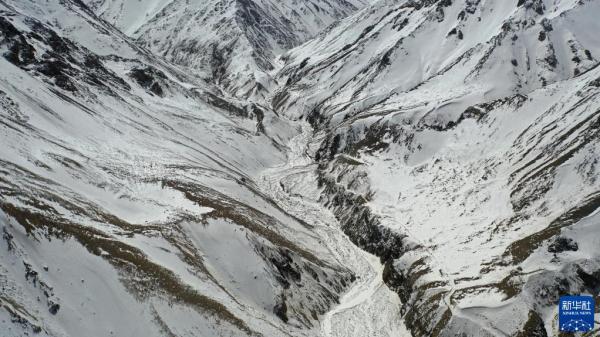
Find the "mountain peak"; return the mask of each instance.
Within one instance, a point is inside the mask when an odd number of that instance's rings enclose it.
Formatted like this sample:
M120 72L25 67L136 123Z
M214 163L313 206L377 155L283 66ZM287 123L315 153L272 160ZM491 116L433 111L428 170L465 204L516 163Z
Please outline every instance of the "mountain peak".
M179 65L188 67L219 85L232 94L243 97L266 95L265 86L273 85L269 73L273 70L275 57L283 52L304 42L337 20L350 14L367 4L361 0L333 0L287 1L213 0L192 3L184 0L159 0L143 2L128 0L91 0L87 3L100 16L121 29L148 49Z
M600 280L600 68L599 1L573 0L379 0L204 0L5 0L0 2L0 321L2 337L126 336L285 337L430 337L563 336L557 304L561 296L583 294L599 298Z

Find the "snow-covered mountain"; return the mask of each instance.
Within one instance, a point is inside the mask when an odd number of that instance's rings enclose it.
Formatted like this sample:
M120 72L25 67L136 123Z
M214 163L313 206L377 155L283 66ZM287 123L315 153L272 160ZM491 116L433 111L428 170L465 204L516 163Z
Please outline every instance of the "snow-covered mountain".
M557 299L564 294L591 294L600 302L600 180L600 70L599 1L590 0L282 0L42 0L0 0L0 336L321 336L325 337L492 336L564 336L557 331Z
M557 336L557 303L559 295L586 293L597 296L600 283L600 255L595 248L600 242L600 189L599 148L600 116L600 37L595 33L600 27L596 18L600 10L599 1L514 1L382 1L342 21L330 31L283 56L287 61L277 80L283 85L272 103L280 113L307 119L326 136L316 157L320 164L320 182L324 189L322 201L334 210L353 242L386 260L386 282L398 292L404 304L404 319L413 336Z
M222 96L216 88L141 49L77 1L52 0L0 2L0 228L0 331L2 336L261 336L303 335L319 326L318 317L329 310L355 277L325 245L312 226L285 211L259 189L253 179L265 169L286 162L285 144L299 132L296 126L265 108Z
M594 67L600 58L600 46L594 30L597 26L593 16L598 5L593 1L529 1L382 1L343 21L326 34L283 56L288 62L279 76L280 82L286 82L285 91L276 102L277 106L286 111L292 106L317 109L321 116L338 120L378 104L383 105L406 97L405 93L423 92L422 86L442 86L439 91L446 96L458 96L463 92L470 93L464 100L464 108L475 102L489 101L514 94L525 94L542 87L580 75ZM435 95L430 101L441 101Z
M289 0L207 0L203 1L165 0L140 1L136 0L85 0L96 13L154 52L177 64L190 67L235 95L242 97L260 97L268 95L268 89L273 83L269 74L276 66L275 60L276 56L314 36L336 20L345 17L366 4L367 0L311 0L307 1Z

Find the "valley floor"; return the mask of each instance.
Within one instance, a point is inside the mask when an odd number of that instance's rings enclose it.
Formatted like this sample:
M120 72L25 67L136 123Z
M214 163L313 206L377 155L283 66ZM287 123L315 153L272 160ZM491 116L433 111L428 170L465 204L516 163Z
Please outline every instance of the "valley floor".
M327 247L340 263L353 271L356 275L356 280L345 295L341 298L340 303L323 316L319 334L325 337L361 336L370 337L401 337L410 336L403 323L400 312L401 304L398 296L385 285L382 278L383 266L378 258L356 247L341 230L338 222L331 212L318 203L319 192L317 187L314 164L308 154L313 136L312 130L308 124L300 124L302 132L290 141L288 159L285 164L263 171L257 181L263 191L268 194L286 211L313 226L317 235L323 239L323 245Z

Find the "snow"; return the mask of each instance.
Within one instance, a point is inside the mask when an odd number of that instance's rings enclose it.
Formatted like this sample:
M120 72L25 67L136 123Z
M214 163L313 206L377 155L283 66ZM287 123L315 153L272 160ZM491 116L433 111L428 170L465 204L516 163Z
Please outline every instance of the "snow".
M369 200L368 206L380 224L404 236L413 249L394 262L402 274L422 258L425 271L411 284L413 299L405 306L418 312L431 309L425 303L437 293L444 292L437 320L447 306L453 316L447 327L449 335L462 330L472 334L513 335L524 323L515 313L527 318L530 309L538 312L549 327L552 317L544 312L552 303L536 304L541 295L521 294L521 284L536 284L534 270L554 269L548 257L542 261L531 257L521 266L511 250L524 239L543 231L564 213L596 195L598 188L596 158L598 154L597 142L591 140L598 108L598 87L587 85L598 78L598 37L590 33L598 29L592 21L598 2L544 2L542 13L509 1L476 3L473 13L465 11L466 1L435 3L420 8L403 2L381 1L341 21L328 32L284 54L285 63L278 73L280 110L291 118L313 117L317 128L329 133L328 143L323 143L324 154L349 157L360 166L321 160L320 174L348 192ZM517 295L511 300L503 281L509 279L517 285ZM467 117L472 106L483 115ZM551 276L546 287L558 287ZM573 280L572 270L562 272ZM454 27L463 34L449 34ZM582 242L598 235L591 233ZM431 329L440 321L432 320ZM536 251L548 248L544 243ZM598 256L587 256L593 262Z
M44 332L52 336L74 336L86 330L89 336L106 336L112 333L133 334L144 334L148 336L160 336L152 326L138 325L132 317L145 315L142 303L124 289L114 268L100 257L90 254L78 243L70 239L63 242L59 240L40 242L31 241L16 225L12 233L19 250L25 254L27 260L39 274L38 279L48 284L53 294L52 298L58 299L61 306L55 318L48 311L42 288L30 280L25 282L12 278L22 274L23 263L11 253L4 253L1 266L6 271L0 279L5 287L13 287L15 293L11 294L12 299L20 304L37 317L38 323ZM14 326L8 321L2 321L2 331L14 330ZM5 226L9 221L4 213L0 211L0 219ZM6 241L2 240L1 249L7 251ZM43 271L43 264L48 265L48 271ZM22 336L20 331L14 336Z
M223 93L189 71L166 62L140 48L116 30L74 4L53 0L43 3L26 1L0 5L10 15L9 22L22 31L39 30L31 25L36 21L75 44L60 46L63 59L84 72L66 75L77 87L73 93L54 85L55 79L33 70L37 63L22 68L0 57L1 142L0 203L3 209L17 208L48 218L28 235L23 225L4 212L0 213L1 251L8 252L0 255L2 278L15 292L0 291L22 309L23 325L13 325L11 315L1 308L2 331L14 331L16 336L41 328L40 334L52 336L162 335L170 331L178 335L241 336L252 334L305 336L317 322L308 310L324 311L340 295L350 274L299 220L289 215L257 189L253 179L265 169L286 161L285 144L297 134L296 126L264 107L264 133L257 132L257 115L247 115L250 103ZM282 251L289 255L302 277L287 289L291 327L273 313L274 302L283 291L282 276L270 259L281 259ZM102 238L98 248L88 252L84 243L68 235L57 240L62 228L55 228L50 219ZM153 78L164 90L161 98L130 77L131 69L153 69L162 75ZM61 305L55 316L48 311L51 304L24 271L25 260L54 291L50 299ZM160 270L171 286L145 286L140 290L138 283L156 276L148 270ZM100 66L115 77L104 77L103 69L92 71L74 61L98 55ZM28 36L36 52L34 62L44 62L44 53L56 48ZM178 296L179 288L204 296L204 304L195 306ZM135 258L134 263L115 255L113 243ZM217 106L206 98L210 92L230 105ZM310 269L321 280L330 284L320 284L305 271ZM246 228L228 219L247 218ZM2 308L14 306L2 299ZM78 76L95 76L95 82ZM300 323L300 314L311 319ZM232 206L224 214L221 206ZM282 240L288 247L276 246ZM43 266L50 267L46 277Z
M366 0L340 0L282 1L264 0L251 2L227 0L194 1L176 0L155 0L142 2L134 0L85 0L87 4L100 16L154 52L177 64L192 68L194 72L204 78L217 82L238 97L262 99L268 94L257 85L267 89L275 85L270 75L276 56L316 35L330 25L367 4Z
M382 273L384 268L378 258L363 251L352 243L342 231L338 222L331 213L318 204L319 192L314 174L314 165L308 155L312 140L310 126L301 124L303 132L291 140L289 145L290 151L287 163L275 167L263 172L258 180L262 189L266 191L288 211L307 222L315 226L314 230L338 261L355 272L357 279L347 293L340 299L340 303L322 317L321 336L327 337L346 336L396 336L400 337L411 336L402 323L400 311L401 305L398 297L383 283ZM284 185L286 191L281 190Z
M0 330L12 337L37 332L41 336L173 335L180 336L410 336L406 326L442 327L445 334L505 336L518 334L532 312L539 315L549 335L556 335L554 289L586 289L579 270L591 274L599 271L597 211L589 210L599 192L598 90L600 43L596 25L600 2L542 0L543 12L508 1L480 1L467 11L472 2L435 3L421 7L406 1L279 1L89 0L90 11L76 2L24 0L0 4L2 18L17 28L35 51L32 63L19 65L0 56L0 201L1 253L0 258ZM321 203L331 197L316 182L327 176L342 190L362 197L379 225L404 238L401 257L389 262L405 279L406 304L383 282L383 262L354 245L342 231L343 221ZM135 287L153 274L114 252L112 243L168 278L170 285ZM83 230L106 244L94 249L72 235L61 236L50 230L55 222ZM576 241L579 249L551 254L547 247L558 234ZM41 29L35 22L75 44L34 37ZM160 92L131 75L134 69L145 69ZM74 69L46 70L48 59L61 59ZM202 297L202 306L180 299L182 288ZM11 208L40 215L43 221L17 219ZM404 321L413 310L427 312L427 322ZM0 52L7 56L14 39L2 34ZM56 72L75 84L72 92L61 87ZM284 300L286 323L274 309ZM315 161L317 150L335 159ZM89 57L96 57L100 65L88 66ZM49 312L53 303L61 304L58 313ZM311 127L306 117L318 117ZM265 21L254 22L254 12Z

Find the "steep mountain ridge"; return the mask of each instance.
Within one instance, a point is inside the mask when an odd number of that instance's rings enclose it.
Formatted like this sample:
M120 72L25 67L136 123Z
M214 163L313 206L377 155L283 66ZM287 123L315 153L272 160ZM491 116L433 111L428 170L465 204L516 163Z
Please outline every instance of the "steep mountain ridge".
M253 180L262 170L286 161L285 144L298 133L296 125L276 115L272 110L222 94L218 88L159 58L134 43L78 1L52 0L0 2L0 160L0 285L0 329L2 336L126 336L230 336L317 335L320 317L336 303L354 277L305 222L289 214L257 188Z
M600 302L599 212L600 177L600 39L597 35L600 2L581 0L421 0L364 2L339 0L277 1L84 0L0 1L0 141L0 224L2 231L0 266L0 329L8 335L75 336L83 335L214 336L558 336L556 302L560 294L591 294Z
M341 110L339 119L355 111L365 110L375 104L392 104L395 98L430 82L443 83L447 89L470 91L476 102L488 101L519 93L526 93L554 82L567 79L584 72L597 64L598 46L593 30L595 23L588 15L598 8L594 1L526 1L522 3L485 1L433 2L427 6L418 1L391 2L383 1L341 22L329 33L311 41L284 56L288 61L280 75L281 81L287 81L284 91L275 103L287 112L296 105L308 108L317 108L327 119ZM301 88L301 95L294 95L294 87ZM295 104L300 98L302 104Z
M319 179L323 189L322 202L333 210L346 232L356 244L381 257L386 264L385 281L402 297L405 323L414 336L537 336L558 335L556 303L560 294L585 293L598 296L600 258L592 247L598 244L598 180L598 133L600 104L598 86L600 45L594 13L600 12L598 1L380 1L340 22L327 33L283 55L286 63L277 77L282 86L272 102L276 110L294 118L307 118L325 138L315 159L320 162Z
M264 98L273 82L269 73L275 68L275 57L284 51L296 46L314 36L335 21L348 15L367 4L365 0L335 0L285 1L263 0L258 1L240 0L216 0L191 2L182 0L168 0L144 2L125 0L88 0L88 4L99 15L125 32L147 48L177 64L189 67L236 96L246 98L251 97Z

